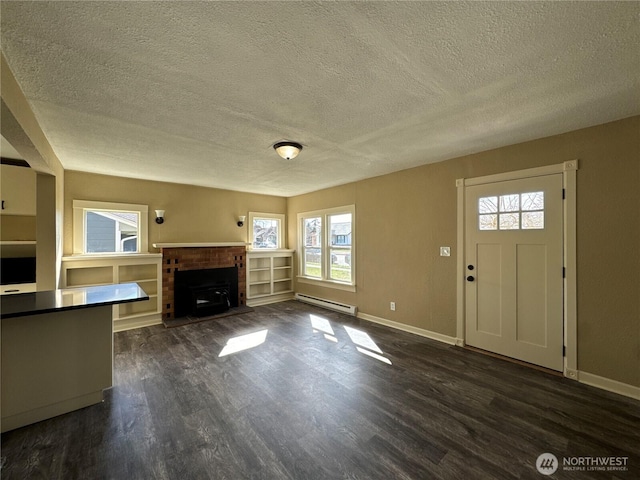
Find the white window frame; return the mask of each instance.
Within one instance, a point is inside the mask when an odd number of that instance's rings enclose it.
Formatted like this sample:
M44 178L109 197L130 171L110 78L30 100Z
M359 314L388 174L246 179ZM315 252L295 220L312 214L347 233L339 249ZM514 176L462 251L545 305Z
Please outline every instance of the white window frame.
M79 200L73 200L73 255L101 256L146 254L148 251L148 205ZM96 211L97 210L130 212L138 214L138 234L137 251L133 252L112 252L86 253L86 211Z
M356 213L355 205L348 205L344 206L307 212L297 213L298 237L297 259L298 271L297 279L301 283L313 284L353 292L357 291L356 290ZM331 233L328 227L329 223L328 218L333 215L338 215L341 214L351 214L351 282L343 282L329 278L331 256L327 253L331 250ZM322 221L321 256L321 278L311 277L304 275L305 268L304 261L304 243L305 239L304 222L305 218L321 217Z
M250 249L256 251L270 251L285 248L284 235L284 231L286 227L285 222L286 218L285 214L280 214L256 212L249 212L248 233L248 241ZM277 246L273 248L268 248L260 247L258 248L254 247L254 231L253 227L255 219L266 219L278 221L278 231Z

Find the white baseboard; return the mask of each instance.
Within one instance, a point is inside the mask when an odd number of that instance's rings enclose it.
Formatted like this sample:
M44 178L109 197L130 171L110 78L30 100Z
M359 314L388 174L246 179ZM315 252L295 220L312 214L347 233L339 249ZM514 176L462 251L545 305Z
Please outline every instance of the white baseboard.
M461 340L457 339L457 338L434 332L408 325L360 312L358 312L356 317L369 321L403 331L438 341L452 345L458 344Z
M118 332L139 328L163 324L161 314L157 313L159 314L154 314L131 318L129 319L120 319L114 320L113 331Z
M293 291L288 293L276 294L257 298L251 299L246 299L246 306L251 307L265 305L282 302L284 301L293 300L294 296Z
M589 373L580 371L578 374L578 381L585 384L599 388L638 400L640 400L640 387L634 386L610 379Z

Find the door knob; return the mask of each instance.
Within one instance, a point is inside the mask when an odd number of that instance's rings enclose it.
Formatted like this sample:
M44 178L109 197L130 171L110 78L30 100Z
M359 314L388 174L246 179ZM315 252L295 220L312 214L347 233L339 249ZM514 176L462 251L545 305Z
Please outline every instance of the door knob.
M476 279L472 276L468 276L466 279L468 280L466 281L472 282Z
M469 264L467 268L471 271L474 270L474 265Z

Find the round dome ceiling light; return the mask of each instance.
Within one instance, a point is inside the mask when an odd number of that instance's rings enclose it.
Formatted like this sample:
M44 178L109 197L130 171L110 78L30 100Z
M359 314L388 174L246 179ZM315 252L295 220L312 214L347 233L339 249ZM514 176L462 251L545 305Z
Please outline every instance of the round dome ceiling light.
M297 156L303 148L301 144L294 142L279 142L275 144L274 143L273 147L280 157L287 160L291 160Z

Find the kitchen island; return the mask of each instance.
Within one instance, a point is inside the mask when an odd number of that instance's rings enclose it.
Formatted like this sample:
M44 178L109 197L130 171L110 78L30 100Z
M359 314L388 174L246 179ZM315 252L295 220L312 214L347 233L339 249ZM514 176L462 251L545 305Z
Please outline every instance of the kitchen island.
M0 297L1 339L1 432L8 431L103 401L103 390L112 386L113 370L113 305L148 300L147 294L135 283L119 284L18 294Z

